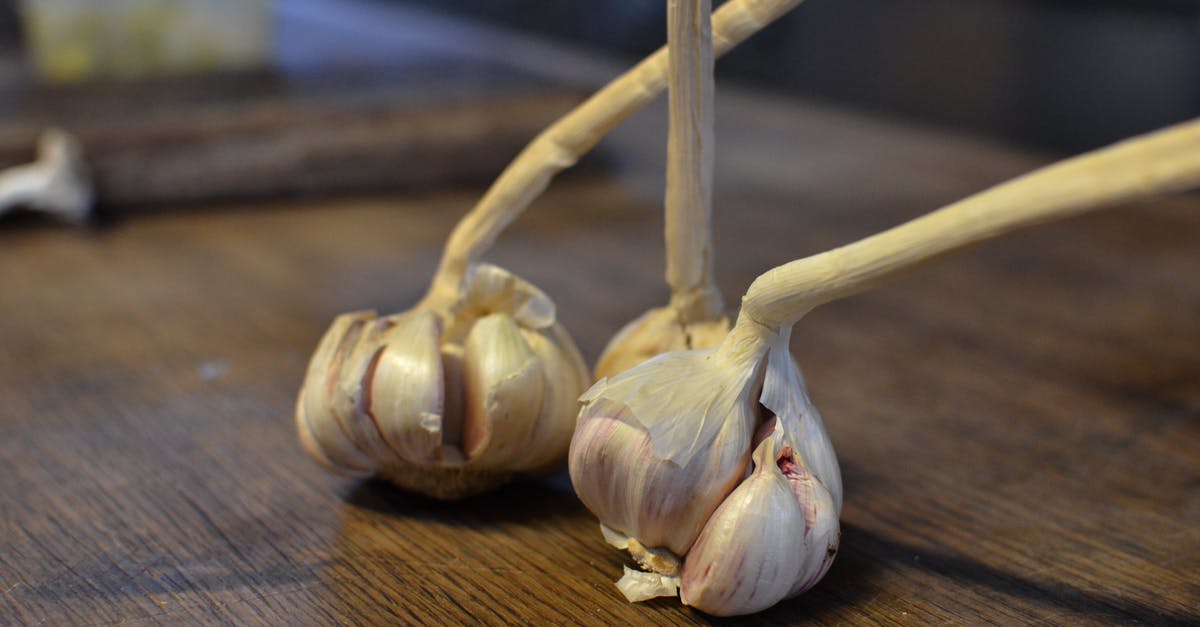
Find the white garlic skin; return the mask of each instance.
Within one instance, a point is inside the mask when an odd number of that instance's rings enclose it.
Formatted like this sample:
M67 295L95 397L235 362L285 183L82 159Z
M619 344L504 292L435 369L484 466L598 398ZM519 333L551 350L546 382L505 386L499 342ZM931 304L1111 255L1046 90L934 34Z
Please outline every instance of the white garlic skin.
M762 355L755 342L728 342L727 350L685 351L663 354L609 379L596 382L580 400L584 402L571 445L569 464L572 482L580 499L605 525L652 549L664 548L681 557L687 552L711 513L747 473L751 439L760 417L754 395Z
M809 471L778 430L760 443L754 454L755 470L733 491L712 516L686 558L682 571L680 596L683 603L715 616L734 616L758 612L808 589L824 575L836 555L839 539L838 515L831 495Z
M582 501L599 517L609 543L626 550L646 572L628 569L617 585L631 602L680 592L683 602L713 615L728 616L754 613L803 592L820 580L830 566L838 546L842 486L839 466L831 443L789 349L790 328L773 329L742 318L718 348L706 351L685 351L661 355L607 381L598 382L580 399L585 403L570 454L571 478ZM645 552L667 547L677 559L673 568L660 568L661 560L646 559ZM745 461L753 453L753 471Z
M731 328L728 318L701 321L685 322L678 310L672 306L652 309L625 325L608 343L598 359L594 374L596 380L614 376L656 356L668 352L694 349L699 350L712 348L720 344Z
M601 399L590 404L581 412L570 451L569 464L571 479L580 500L607 526L637 540L649 548L665 548L680 557L687 552L712 512L744 476L749 460L748 447L714 445L678 464L657 457L651 450L648 433L627 422L627 407ZM753 421L734 421L727 422L718 437L723 441L749 440Z
M565 460L577 410L576 398L587 384L587 370L573 342L554 320L553 304L536 288L496 266L474 268L463 299L453 311L440 312L425 308L383 317L365 311L338 316L315 351L298 398L296 419L302 445L315 460L336 473L361 477L378 474L406 489L438 498L459 498L491 489L517 473L538 474L558 469Z

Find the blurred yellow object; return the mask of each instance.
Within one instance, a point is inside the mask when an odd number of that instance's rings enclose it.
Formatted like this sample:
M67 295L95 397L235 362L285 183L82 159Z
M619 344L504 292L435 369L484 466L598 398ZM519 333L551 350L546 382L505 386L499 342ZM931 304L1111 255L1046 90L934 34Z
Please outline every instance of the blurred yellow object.
M227 69L249 69L266 65L271 51L271 0L21 0L21 11L31 58L37 77L49 82L68 82L100 77L133 78L155 75L193 73Z

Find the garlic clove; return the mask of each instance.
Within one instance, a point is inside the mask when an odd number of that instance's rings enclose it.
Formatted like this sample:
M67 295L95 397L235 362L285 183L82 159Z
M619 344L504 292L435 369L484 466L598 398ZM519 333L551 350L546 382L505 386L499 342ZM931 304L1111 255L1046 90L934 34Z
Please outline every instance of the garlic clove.
M336 473L353 476L369 476L378 465L375 459L360 449L343 427L341 422L334 414L333 399L347 359L357 345L365 327L376 317L373 311L361 311L339 315L322 338L310 361L297 403L296 419L302 445L311 456L328 469Z
M364 403L368 417L377 425L384 442L402 458L412 463L437 461L441 456L443 418L445 406L443 361L439 345L440 324L436 315L424 309L407 314L387 317L389 327L381 335L382 348L374 353L373 360L368 366Z
M831 564L838 545L838 521L832 498L791 447L785 445L782 429L778 428L754 450L754 472L734 490L715 512L687 556L680 579L682 602L715 616L731 616L758 612L807 589L821 578Z
M589 374L585 363L564 329L556 324L541 330L521 329L521 333L530 349L536 356L544 376L543 400L537 424L534 428L532 441L528 445L528 455L519 469L537 474L559 470L566 460L566 456L575 427L575 420L579 407L578 396L588 386Z
M377 461L389 459L397 455L382 436L381 427L368 410L367 404L370 396L370 380L373 374L374 366L383 348L382 338L390 326L388 318L373 317L361 323L361 330L341 362L329 399L330 415L353 445L372 459Z
M542 407L545 379L536 355L526 342L513 318L506 314L491 314L477 320L466 337L463 356L463 389L464 413L461 449L472 465L481 468L511 468L527 456Z
M836 511L840 516L843 492L840 469L832 443L826 431L820 414L809 397L804 379L790 351L790 340L792 329L789 325L781 329L771 340L760 402L777 417L785 433L786 443L794 448L805 461L807 468L829 492L834 502Z

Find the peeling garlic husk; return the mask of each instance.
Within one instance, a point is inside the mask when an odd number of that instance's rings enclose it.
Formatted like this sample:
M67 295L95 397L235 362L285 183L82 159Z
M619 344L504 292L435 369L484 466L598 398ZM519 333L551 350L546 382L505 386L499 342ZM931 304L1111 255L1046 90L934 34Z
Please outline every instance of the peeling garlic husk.
M497 266L476 263L467 274L462 297L444 309L422 305L408 312L379 317L373 312L344 313L335 320L313 355L297 403L297 428L306 451L323 466L339 474L360 477L379 475L405 489L443 499L460 498L492 489L519 473L536 475L557 470L564 461L573 429L577 397L587 384L587 370L574 343L556 321L553 304L539 289Z

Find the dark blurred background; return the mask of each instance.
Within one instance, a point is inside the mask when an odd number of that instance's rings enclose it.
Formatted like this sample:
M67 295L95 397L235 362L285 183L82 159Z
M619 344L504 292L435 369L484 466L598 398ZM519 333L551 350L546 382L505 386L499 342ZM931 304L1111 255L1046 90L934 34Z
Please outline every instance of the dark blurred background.
M95 172L100 204L144 205L400 187L432 181L484 183L535 133L594 87L665 42L665 2L658 0L26 0L0 4L0 167L31 159L36 135L47 126L61 126L79 136ZM721 83L990 138L1055 154L1075 153L1200 114L1200 0L809 0L717 63Z
M788 16L739 47L718 64L718 76L800 96L947 125L1051 150L1077 151L1194 116L1200 111L1200 0L809 0ZM539 0L418 0L429 8L497 23L572 43L637 56L645 54L663 41L664 3L644 0L610 0L582 3Z

